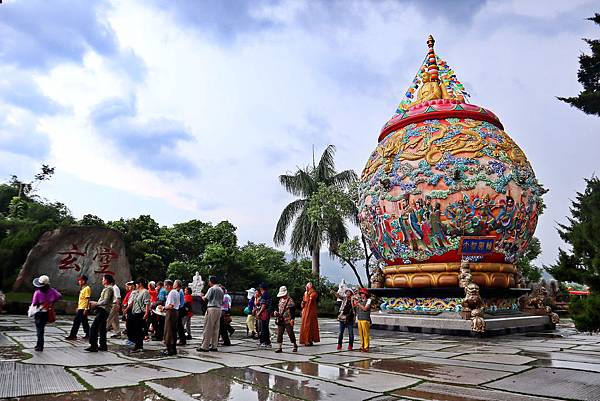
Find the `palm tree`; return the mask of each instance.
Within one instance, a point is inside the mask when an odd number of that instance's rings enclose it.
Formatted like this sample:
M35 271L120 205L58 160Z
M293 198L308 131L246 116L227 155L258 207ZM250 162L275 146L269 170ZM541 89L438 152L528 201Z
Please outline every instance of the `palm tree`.
M315 276L320 276L320 251L323 243L328 243L330 250L336 249L338 244L348 239L348 231L343 217L331 218L323 224L315 221L310 218L308 211L310 200L323 185L333 189L345 190L352 183L358 179L355 172L351 170L336 172L334 161L335 146L329 144L323 153L318 163L315 165L314 156L312 165L305 168L300 168L292 175L280 175L279 180L283 187L290 193L301 198L292 202L284 208L277 224L273 240L276 245L283 245L286 241L286 233L289 227L293 226L290 238L290 246L293 254L309 253L312 258L312 271ZM346 217L353 218L352 212Z

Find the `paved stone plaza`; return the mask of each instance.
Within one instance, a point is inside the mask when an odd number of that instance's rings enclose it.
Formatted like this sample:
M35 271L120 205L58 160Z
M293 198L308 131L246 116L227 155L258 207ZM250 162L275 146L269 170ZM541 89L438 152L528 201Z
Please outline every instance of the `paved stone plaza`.
M320 345L300 348L298 353L292 353L288 343L284 343L284 353L277 354L270 350L257 349L255 341L246 338L242 318L234 318L233 346L220 348L218 353L199 353L195 351L201 331L201 319L195 316L193 328L194 339L180 349L179 357L161 357L162 345L156 342L145 343L145 353L129 355L121 340L110 340L109 351L90 354L83 351L87 344L83 341L64 341L71 322L63 318L47 327L45 351L34 352L35 333L32 321L24 316L0 316L0 397L27 400L275 400L398 400L415 399L456 401L461 400L552 400L557 399L600 400L600 337L579 334L567 324L561 325L555 333L533 333L483 339L378 331L372 331L372 352L367 354L356 351L337 351L336 320L320 319L322 341Z

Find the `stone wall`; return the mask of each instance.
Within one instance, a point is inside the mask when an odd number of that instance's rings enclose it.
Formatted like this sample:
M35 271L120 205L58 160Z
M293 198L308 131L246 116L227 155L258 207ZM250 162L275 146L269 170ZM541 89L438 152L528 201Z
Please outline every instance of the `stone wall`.
M94 297L98 295L102 288L102 275L107 274L112 274L120 288L124 288L125 283L131 279L131 272L125 249L125 245L120 233L114 230L100 227L69 226L60 228L44 233L38 242L30 251L18 277L13 287L14 291L33 291L32 279L44 274L49 276L51 286L58 289L61 293L76 295L80 291L76 280L79 275L84 274L88 276L90 286Z

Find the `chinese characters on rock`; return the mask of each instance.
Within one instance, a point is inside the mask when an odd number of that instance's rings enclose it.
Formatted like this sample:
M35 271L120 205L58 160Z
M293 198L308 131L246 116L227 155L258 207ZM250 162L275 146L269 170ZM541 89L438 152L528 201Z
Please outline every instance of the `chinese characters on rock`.
M110 270L112 261L119 258L119 254L113 251L110 247L104 246L99 246L96 251L96 252L92 258L92 263L97 262L98 266L94 269L94 273L101 274L110 274L115 275L114 271ZM61 258L58 267L61 270L73 269L77 272L81 271L83 263L84 262L79 260L79 257L85 257L86 253L79 249L78 245L74 243L71 245L71 249L67 251L58 252Z

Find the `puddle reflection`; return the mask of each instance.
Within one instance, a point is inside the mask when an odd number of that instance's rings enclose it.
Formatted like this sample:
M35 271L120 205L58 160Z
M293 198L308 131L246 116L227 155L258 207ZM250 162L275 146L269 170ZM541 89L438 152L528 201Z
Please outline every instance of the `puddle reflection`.
M353 381L352 379L360 375L368 375L370 372L360 370L345 366L332 366L320 364L312 362L284 362L284 363L273 365L273 367L285 370L293 373L297 373L324 379L336 381Z
M13 398L10 400L29 401L43 401L50 400L73 401L148 401L162 401L167 399L158 395L148 388L140 386L128 387L104 390L94 390L78 392L74 392L63 394L42 395Z
M223 368L214 373L197 374L179 378L172 378L153 381L159 385L173 389L177 392L182 391L194 399L201 401L240 401L244 400L271 401L286 401L294 399L286 395L271 391L269 387L276 391L287 390L284 392L289 393L287 386L282 387L282 383L276 378L268 377L271 375L263 375L249 369L237 369ZM234 377L253 384L243 383L233 379Z
M370 359L372 360L357 361L351 363L348 365L364 369L376 369L396 373L403 373L423 377L436 377L446 369L449 367L446 367L424 362L418 362L400 359Z

